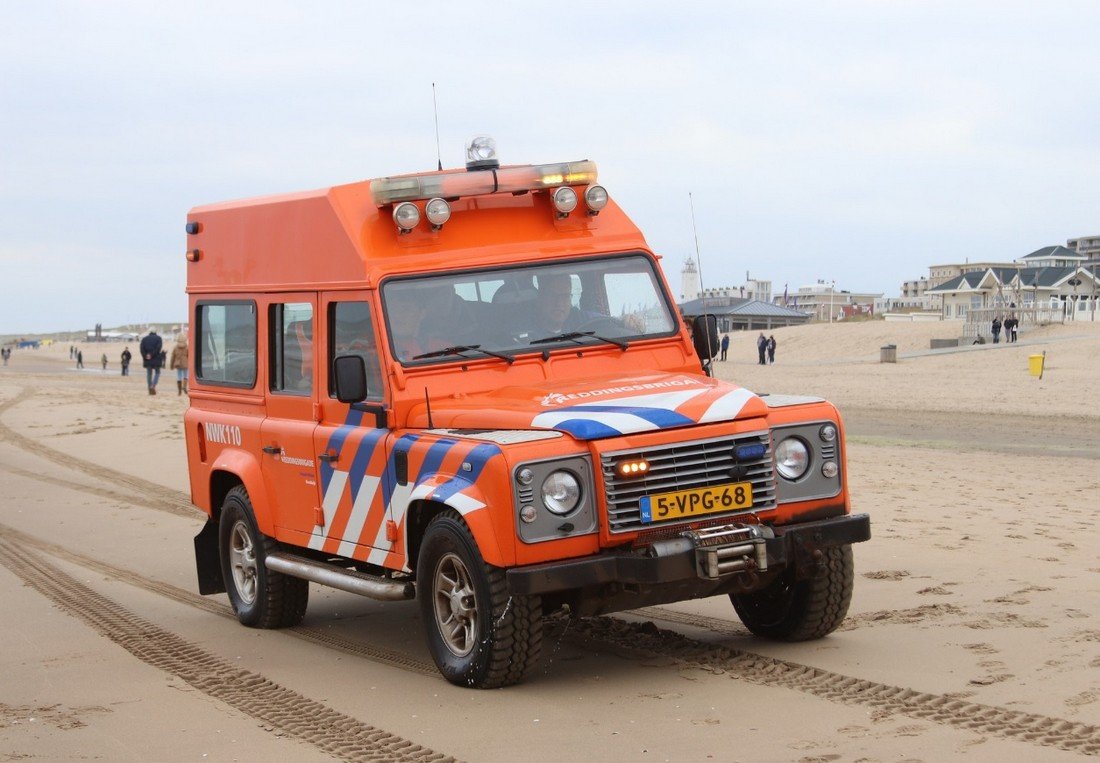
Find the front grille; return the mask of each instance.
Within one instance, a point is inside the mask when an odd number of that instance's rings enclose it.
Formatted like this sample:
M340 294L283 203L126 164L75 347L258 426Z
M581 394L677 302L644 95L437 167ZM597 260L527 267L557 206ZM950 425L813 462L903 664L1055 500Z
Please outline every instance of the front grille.
M769 433L763 432L601 454L601 467L606 493L609 528L612 533L678 524L671 521L654 525L641 522L639 500L642 496L717 485L738 481L752 482L753 510L774 507L776 502L776 489ZM651 465L645 477L622 478L614 468L623 459L644 458ZM736 445L760 443L765 447L764 457L751 461L735 462L733 452ZM737 463L743 468L744 476L736 479L730 474ZM716 518L723 513L696 516L696 520Z

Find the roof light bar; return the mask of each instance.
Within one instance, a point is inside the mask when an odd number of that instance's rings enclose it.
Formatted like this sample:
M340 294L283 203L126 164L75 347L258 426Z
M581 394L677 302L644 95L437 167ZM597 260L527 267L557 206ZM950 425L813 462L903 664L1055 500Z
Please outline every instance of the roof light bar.
M587 160L573 162L503 167L495 170L468 172L460 170L376 179L371 181L370 188L374 203L380 207L400 202L424 200L436 197L450 199L465 196L532 191L563 186L593 185L598 177L596 163Z

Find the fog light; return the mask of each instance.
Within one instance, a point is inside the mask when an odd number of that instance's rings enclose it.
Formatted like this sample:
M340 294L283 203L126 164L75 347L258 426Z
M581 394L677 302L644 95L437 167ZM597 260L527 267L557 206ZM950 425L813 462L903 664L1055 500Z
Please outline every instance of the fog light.
M624 477L629 477L644 476L649 470L649 463L643 459L633 460L620 462L617 466L618 473Z
M567 216L576 208L578 201L577 193L574 189L568 186L563 186L556 189L552 195L553 204L558 213L558 216L563 218Z
M520 515L522 521L529 524L534 522L537 517L537 511L532 505L526 505L521 508Z
M417 226L420 220L420 212L417 206L410 202L404 202L395 206L393 213L393 219L401 233L407 233Z
M451 215L451 210L449 204L443 199L438 197L429 200L425 206L425 215L428 221L432 226L433 230L439 230L449 219Z
M832 461L826 461L822 466L821 472L824 477L829 478L833 478L837 476L838 472L838 467L836 463Z
M592 185L587 187L584 193L584 199L590 215L597 215L606 205L609 198L605 188L599 185Z

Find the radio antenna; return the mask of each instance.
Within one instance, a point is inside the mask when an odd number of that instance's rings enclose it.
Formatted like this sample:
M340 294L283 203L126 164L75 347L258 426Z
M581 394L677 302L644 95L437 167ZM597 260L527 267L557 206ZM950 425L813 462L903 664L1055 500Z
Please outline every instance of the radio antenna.
M424 390L425 402L427 411L428 425L428 429L434 429L434 423L433 425L431 406L429 394L427 386L425 386Z
M437 166L439 171L442 171L440 144L439 136L438 115L438 110L436 96L436 87L434 82L432 83L433 101L433 109L435 120L435 128L437 147Z
M689 199L696 255L697 269L699 275L700 297L704 319L708 316L704 284L701 263L700 249L694 210L693 197L691 192L689 192ZM709 348L711 353L711 357L706 359L703 365L705 371L708 376L712 376L712 361L716 348ZM709 331L707 331L708 345L709 343ZM704 322L709 324L709 320Z

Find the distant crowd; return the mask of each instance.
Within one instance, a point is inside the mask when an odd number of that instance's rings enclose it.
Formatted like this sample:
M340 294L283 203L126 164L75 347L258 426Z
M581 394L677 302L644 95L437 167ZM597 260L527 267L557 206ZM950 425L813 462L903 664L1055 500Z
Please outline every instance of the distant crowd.
M152 329L148 334L140 340L139 351L146 373L147 391L149 395L156 395L162 369L167 365L169 369L177 371L177 394L182 395L188 391L188 346L186 334L179 334L170 356L164 345L163 339ZM120 354L121 376L129 376L129 368L134 356L127 345ZM70 346L70 360L74 360L77 368L81 369L85 368L82 348L75 346ZM107 371L109 360L107 354L103 353L100 359L102 370ZM10 349L4 359L5 366L10 355Z

